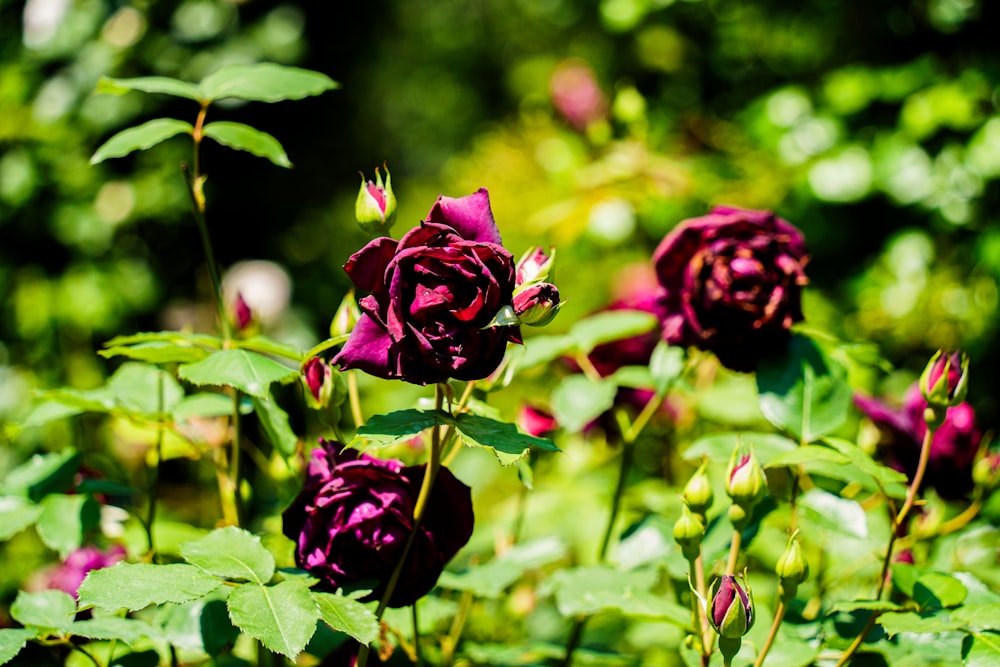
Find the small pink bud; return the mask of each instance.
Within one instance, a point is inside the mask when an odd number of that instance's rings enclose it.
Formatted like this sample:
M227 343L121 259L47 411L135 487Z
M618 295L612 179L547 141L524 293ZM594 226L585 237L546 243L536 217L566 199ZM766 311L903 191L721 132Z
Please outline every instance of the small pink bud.
M319 357L313 357L306 362L301 370L304 382L308 391L306 396L308 405L315 409L326 407L330 400L333 390L332 368Z
M235 301L233 303L233 313L237 331L244 331L252 324L254 319L252 310L243 297L241 293L237 293Z

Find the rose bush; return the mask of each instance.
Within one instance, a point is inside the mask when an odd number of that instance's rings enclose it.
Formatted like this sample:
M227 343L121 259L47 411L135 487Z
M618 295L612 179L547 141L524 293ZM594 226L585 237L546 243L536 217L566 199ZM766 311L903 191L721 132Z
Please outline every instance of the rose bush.
M376 459L333 442L321 441L321 446L313 450L302 491L283 514L283 532L296 543L295 555L297 564L321 580L327 589L372 588L363 601L380 599L414 525L414 510L425 472L425 466L404 466L400 461ZM468 540L472 533L473 515L470 489L444 467L437 474L424 517L416 533L408 559L388 604L397 607L409 605L432 589L445 565Z
M663 319L663 337L669 344L690 345L714 352L722 364L733 370L749 372L755 369L760 358L784 344L792 324L803 319L800 301L801 288L807 281L804 269L808 259L803 236L798 229L770 212L717 206L706 216L683 221L664 238L654 252L653 260L659 281L665 290L663 304L667 314Z
M487 190L483 189L460 199L440 196L424 221L397 241L386 237L376 238L350 258L344 268L357 288L371 293L359 301L362 314L347 343L333 361L343 369L357 368L381 378L396 378L417 384L428 384L448 379L475 380L488 376L502 361L508 340L520 342L518 326L489 326L502 307L510 305L515 284L515 266L511 254L505 249L491 212Z

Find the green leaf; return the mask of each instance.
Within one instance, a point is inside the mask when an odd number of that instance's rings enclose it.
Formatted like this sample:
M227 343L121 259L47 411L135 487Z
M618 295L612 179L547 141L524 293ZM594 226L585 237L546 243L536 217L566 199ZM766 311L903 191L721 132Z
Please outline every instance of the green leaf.
M986 603L982 604L966 604L953 610L950 615L951 619L962 622L971 627L983 630L1000 630L1000 603Z
M185 421L193 417L218 417L231 415L234 409L233 397L218 393L202 392L186 396L174 407L172 413L173 419L177 422Z
M311 594L318 608L321 619L333 629L347 634L363 644L369 644L378 637L379 629L379 623L371 609L367 606L357 601L344 596L321 592L312 592Z
M73 623L76 612L76 602L71 595L59 590L45 590L32 593L19 591L16 598L10 607L10 616L25 626L49 630L56 632L64 632Z
M784 467L803 466L807 471L811 470L812 464L821 462L832 463L836 465L845 465L848 461L847 457L831 448L819 445L805 445L784 453L771 460L765 467Z
M66 388L55 389L44 392L39 395L42 400L57 402L81 411L101 413L109 412L115 408L114 396L109 387L104 386L89 390L77 390Z
M897 471L879 463L854 443L839 438L827 437L822 440L848 458L852 467L857 469L870 477L889 498L904 498L907 491L908 479L904 473Z
M299 348L278 342L262 336L256 336L243 340L233 341L236 347L262 353L286 358L294 361L299 364L314 355L307 356ZM334 344L339 344L343 342L342 340Z
M17 656L26 644L28 639L35 635L27 630L5 628L0 630L0 665L5 664Z
M31 456L29 460L10 471L0 487L6 495L26 497L35 502L40 501L46 495L67 490L72 486L73 479L79 469L80 457L77 451L71 447L61 451Z
M191 363L205 358L209 354L205 349L184 344L178 344L162 342L149 342L126 346L114 346L98 351L99 355L105 358L111 358L121 356L131 359L156 364L179 363Z
M617 310L598 313L578 321L571 328L568 334L576 344L577 351L583 354L588 354L598 345L647 333L653 330L658 324L657 317L645 311L633 310Z
M685 460L696 461L706 458L711 461L721 463L728 463L736 447L752 447L756 458L764 466L769 465L771 461L798 448L798 443L783 436L771 433L745 432L723 432L700 437L681 454Z
M868 534L867 520L864 510L859 503L853 500L843 498L818 488L814 487L801 496L799 506L806 520L818 527L859 538L865 538Z
M962 646L963 667L1000 667L1000 634L992 632L974 633L965 637Z
M683 348L669 345L661 340L653 350L650 360L649 368L654 380L654 388L658 394L664 395L672 383L680 377L684 369L685 364L686 352Z
M887 635L891 637L902 632L923 633L937 633L953 631L961 629L962 625L959 621L950 620L939 614L924 615L913 612L888 612L879 616L877 623L882 626Z
M194 566L180 563L161 565L141 563L119 563L111 567L89 572L80 587L78 595L81 608L95 606L112 612L123 608L133 612L153 604L183 603L205 596L221 586L221 581Z
M161 633L145 622L139 620L114 616L103 616L73 623L68 630L72 635L97 640L117 640L131 646L143 638L150 637L158 637Z
M756 372L760 408L765 417L776 427L791 433L806 443L835 431L846 419L852 396L851 388L846 381L846 371L839 363L829 359L811 339L799 334L793 334L786 349L786 354L779 358L766 358L761 361Z
M307 586L298 580L287 580L272 586L262 586L250 583L238 586L231 593L228 600L230 616L234 624L247 634L257 639L270 650L293 659L301 652L315 631L316 623L320 616L319 610Z
M877 611L881 612L886 611L898 611L904 609L899 605L890 601L878 600L855 600L851 601L841 601L834 604L831 608L831 612L852 612L858 610L862 610Z
M358 431L349 446L355 447L364 442L373 443L378 446L386 446L410 439L426 429L438 424L448 423L451 418L443 413L432 411L412 409L396 411L382 415L373 415Z
M214 353L201 361L179 367L179 375L183 379L197 385L221 385L232 386L249 395L265 399L271 382L287 382L298 377L299 371L282 365L260 354L244 350L223 350Z
M617 391L617 386L606 380L597 382L584 375L572 375L563 379L553 392L551 398L553 414L560 425L569 432L578 432L599 416L612 408Z
M210 349L222 349L223 343L222 339L212 335L175 331L158 331L154 332L143 332L115 337L105 343L105 347L133 345L154 342L160 342L181 345L200 346Z
M166 77L141 77L125 79L102 77L97 83L96 93L120 95L132 91L162 94L185 98L196 101L200 99L198 87L190 83Z
M21 428L29 428L39 426L80 414L84 411L80 407L68 405L59 401L45 400L35 404L28 415L20 425Z
M500 559L496 559L488 563L469 567L466 571L459 574L446 571L441 574L437 583L441 588L453 590L468 591L477 597L495 599L500 598L506 589L518 581L522 576L526 568L522 565Z
M217 121L204 126L204 135L229 148L248 152L254 155L268 159L278 166L290 168L292 165L279 141L271 135L244 124L226 121Z
M269 439L276 449L286 456L290 456L296 451L298 444L298 438L290 426L288 414L271 398L265 399L253 398L253 405L260 424Z
M516 362L518 371L527 370L536 366L548 363L560 357L572 354L576 347L576 343L573 338L565 335L555 335L553 336L533 336L525 341L524 352Z
M111 158L123 157L137 150L146 150L166 140L183 133L192 134L193 128L189 123L174 119L163 118L152 120L135 127L126 129L114 135L95 151L90 160L91 164L97 164Z
M548 451L560 451L550 440L520 433L515 425L478 415L463 413L457 419L457 429L467 444L493 449L502 464L510 465L526 454L529 448L533 447Z
M964 585L955 578L943 573L935 572L928 572L920 576L914 584L912 598L918 604L922 611L941 609L958 606L965 600L968 592Z
M109 379L108 384L115 398L117 404L131 411L146 415L153 416L171 411L184 396L184 390L172 375L152 365L131 361L122 364Z
M100 505L90 497L85 495L71 495L53 494L44 498L41 504L41 511L36 522L36 529L43 542L65 559L69 554L81 546L87 532L97 526L100 520Z
M261 543L260 538L240 528L230 526L215 530L203 538L182 544L180 550L182 557L190 563L213 575L239 581L251 581L261 584L267 583L274 576L275 564L273 556Z
M230 587L224 587L209 595L190 602L176 605L172 604L164 605L158 622L161 626L166 640L177 647L193 651L201 651L210 655L217 655L226 646L234 641L239 634L239 630L234 627L229 617L226 600L230 591Z
M35 523L41 511L41 507L22 497L16 496L2 496L0 500L0 542L7 541L22 530Z
M322 73L303 69L266 63L250 65L234 65L224 66L204 79L198 86L203 99L212 100L234 98L252 101L274 102L299 99L320 94L328 90L337 88L338 84Z
M561 614L568 617L593 614L607 610L616 610L628 616L638 616L661 619L686 629L691 624L691 610L669 601L664 596L648 592L657 580L656 569L622 572L601 566L592 566L558 571L550 580L555 593L557 606Z

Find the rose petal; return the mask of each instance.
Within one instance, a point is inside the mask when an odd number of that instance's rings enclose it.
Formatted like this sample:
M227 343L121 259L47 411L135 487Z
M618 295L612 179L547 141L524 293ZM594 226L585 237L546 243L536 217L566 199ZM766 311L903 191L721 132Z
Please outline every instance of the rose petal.
M332 363L337 364L341 370L358 369L375 376L387 379L393 377L394 364L391 363L390 350L392 340L386 331L367 315L363 314L352 332L350 337L338 354L332 358Z
M387 237L381 237L373 240L350 257L343 268L358 289L374 293L383 292L385 270L395 253L399 242Z
M463 238L470 241L485 242L502 245L501 235L492 215L487 189L481 187L477 192L457 199L440 195L427 216L426 221L450 226Z

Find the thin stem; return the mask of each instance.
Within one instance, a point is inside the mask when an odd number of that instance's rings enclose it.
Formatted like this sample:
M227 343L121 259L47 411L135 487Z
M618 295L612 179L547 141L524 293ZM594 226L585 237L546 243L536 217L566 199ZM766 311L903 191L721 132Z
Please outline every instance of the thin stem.
M442 641L442 666L447 667L451 666L459 640L473 602L473 594L469 591L463 591L459 604L459 608L447 635Z
M701 628L702 650L703 661L710 658L712 650L713 636L711 632L708 620L707 611L701 603L702 600L707 600L708 592L704 564L704 558L700 552L698 558L694 561L695 579L695 583L699 598L697 602Z
M604 560L608 552L621 504L622 498L631 466L633 455L632 443L623 442L618 478L612 499L611 510L601 544L598 556L599 562Z
M157 413L160 418L154 450L156 459L148 476L148 506L145 524L148 546L146 558L151 563L155 555L155 545L153 531L157 507L157 494L159 483L159 474L162 457L164 434L164 426L162 422L162 417L164 410L164 376L160 374L157 390Z
M580 616L575 618L569 637L567 641L565 656L560 667L571 667L576 649L578 648L581 642L585 625L589 617L584 616Z
M726 567L725 573L729 575L735 575L737 564L742 541L742 534L740 530L734 528L732 541Z
M903 506L897 515L895 521L896 528L901 527L908 513L914 505L916 498L925 475L929 458L933 437L936 430L932 428L928 425L923 438L917 470L911 483ZM887 557L891 557L891 551Z
M938 532L939 535L945 535L956 531L962 528L975 518L981 510L983 505L982 501L981 492L977 489L976 496L970 505L961 513L944 522L941 526Z
M579 366L582 372L590 379L596 382L600 381L603 379L600 373L586 354L578 354L573 358Z
M241 516L244 510L241 496L240 481L241 468L240 463L241 459L240 442L242 436L240 408L241 392L234 389L232 418L233 422L233 433L229 474L229 485L232 491L232 501L234 508L234 513L237 521L236 526L240 525Z
M355 371L351 370L346 372L347 379L349 403L353 420L356 428L360 428L364 423L364 417L361 408L357 377Z
M786 605L784 600L781 600L776 610L774 620L772 624L767 638L758 655L757 659L754 664L754 667L762 667L764 661L771 648L783 619L786 612Z
M415 601L411 606L411 614L413 630L413 638L415 658L415 664L419 667L423 664L422 652L421 648L420 639L419 622L418 618L417 601Z
M844 667L850 659L862 644L866 636L874 626L879 615L879 611L872 611L870 616L864 627L849 647L845 651L837 662L835 667Z

